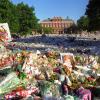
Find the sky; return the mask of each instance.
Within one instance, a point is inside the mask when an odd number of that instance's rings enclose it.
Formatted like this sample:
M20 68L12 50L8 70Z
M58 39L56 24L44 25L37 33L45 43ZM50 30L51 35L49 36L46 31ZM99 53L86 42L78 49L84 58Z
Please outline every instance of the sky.
M67 18L67 16L75 21L76 21L82 16L85 14L86 7L88 3L88 0L13 0L11 1L15 4L17 4L21 2L25 2L23 3L30 5L28 6L33 6L35 9L35 13L38 19L43 20L49 18L51 18L55 16L60 17Z

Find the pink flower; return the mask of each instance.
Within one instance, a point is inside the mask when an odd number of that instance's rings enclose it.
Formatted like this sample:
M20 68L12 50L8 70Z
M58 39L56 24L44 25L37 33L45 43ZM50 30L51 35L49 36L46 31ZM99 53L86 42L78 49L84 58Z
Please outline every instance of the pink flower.
M51 64L48 64L48 67L51 67Z

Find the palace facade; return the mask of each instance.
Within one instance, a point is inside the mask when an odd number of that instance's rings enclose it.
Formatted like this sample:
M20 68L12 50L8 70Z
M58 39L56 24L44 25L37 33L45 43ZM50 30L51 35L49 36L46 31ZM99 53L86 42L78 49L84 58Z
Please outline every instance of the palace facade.
M75 24L73 20L66 18L68 19L64 19L61 17L52 17L54 18L49 18L40 22L40 23L42 26L43 27L49 27L53 29L53 33L60 34L66 33L65 32L64 30L69 28L70 27Z

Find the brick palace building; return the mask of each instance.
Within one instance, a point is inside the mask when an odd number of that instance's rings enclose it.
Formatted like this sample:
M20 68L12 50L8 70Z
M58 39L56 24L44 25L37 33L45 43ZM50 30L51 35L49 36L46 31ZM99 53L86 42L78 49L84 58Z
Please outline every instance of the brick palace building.
M72 26L73 25L75 25L74 21L70 19L66 18L68 19L64 19L61 17L52 17L54 18L49 18L40 22L40 23L42 26L43 27L49 27L53 29L53 33L62 34L66 32L64 30Z

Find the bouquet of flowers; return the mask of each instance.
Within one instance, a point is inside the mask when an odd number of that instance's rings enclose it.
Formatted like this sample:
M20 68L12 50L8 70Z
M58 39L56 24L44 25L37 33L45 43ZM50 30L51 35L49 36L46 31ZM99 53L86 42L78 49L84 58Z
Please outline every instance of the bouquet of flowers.
M53 96L59 97L58 96L60 95L59 91L59 87L57 86L58 85L48 81L40 81L38 85L41 92L42 97L43 96L47 95L50 96L48 95Z
M20 79L17 77L16 73L13 72L9 74L8 75L0 84L0 94L3 94L8 93L15 89L20 83Z

